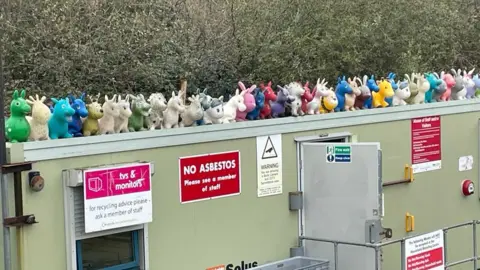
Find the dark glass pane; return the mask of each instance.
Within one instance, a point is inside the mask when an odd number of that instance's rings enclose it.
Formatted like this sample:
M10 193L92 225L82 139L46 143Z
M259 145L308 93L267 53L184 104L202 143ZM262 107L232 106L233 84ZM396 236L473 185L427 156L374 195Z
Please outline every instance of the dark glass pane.
M112 266L128 263L134 261L133 240L132 232L127 232L105 236L82 240L82 248L83 270L97 270Z

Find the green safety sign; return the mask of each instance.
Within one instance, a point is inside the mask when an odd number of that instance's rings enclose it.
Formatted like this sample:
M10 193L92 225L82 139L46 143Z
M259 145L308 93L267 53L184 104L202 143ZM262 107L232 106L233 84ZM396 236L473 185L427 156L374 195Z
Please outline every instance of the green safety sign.
M326 148L326 159L327 163L350 163L351 161L351 146L349 145L344 145L338 146L332 145L328 145Z

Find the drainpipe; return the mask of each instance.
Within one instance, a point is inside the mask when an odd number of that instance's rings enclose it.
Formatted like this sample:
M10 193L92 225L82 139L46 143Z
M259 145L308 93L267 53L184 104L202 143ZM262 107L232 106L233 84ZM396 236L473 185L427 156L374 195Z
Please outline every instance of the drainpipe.
M3 69L4 60L3 57L3 45L0 49L0 179L1 183L0 188L0 192L2 208L2 225L4 220L9 214L9 208L7 194L8 196L8 185L6 177L3 173L3 167L6 163L6 153L5 130L5 113L4 109L5 87ZM3 236L4 266L4 270L11 270L11 258L10 227L3 225ZM0 41L3 36L3 30L0 29Z

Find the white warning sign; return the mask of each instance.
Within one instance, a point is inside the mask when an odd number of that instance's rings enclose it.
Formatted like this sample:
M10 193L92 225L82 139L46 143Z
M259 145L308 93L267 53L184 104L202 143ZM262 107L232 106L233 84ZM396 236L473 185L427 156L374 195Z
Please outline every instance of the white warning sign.
M280 133L279 135L261 136L257 137L256 145L257 149L257 195L260 197L282 194L283 185L282 180L282 137Z

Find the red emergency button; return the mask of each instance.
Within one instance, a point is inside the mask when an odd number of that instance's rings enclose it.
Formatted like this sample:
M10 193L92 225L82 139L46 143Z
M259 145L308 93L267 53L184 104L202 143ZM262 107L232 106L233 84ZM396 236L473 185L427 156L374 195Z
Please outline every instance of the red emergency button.
M464 196L468 196L474 194L474 185L472 181L467 179L462 182L462 192Z

